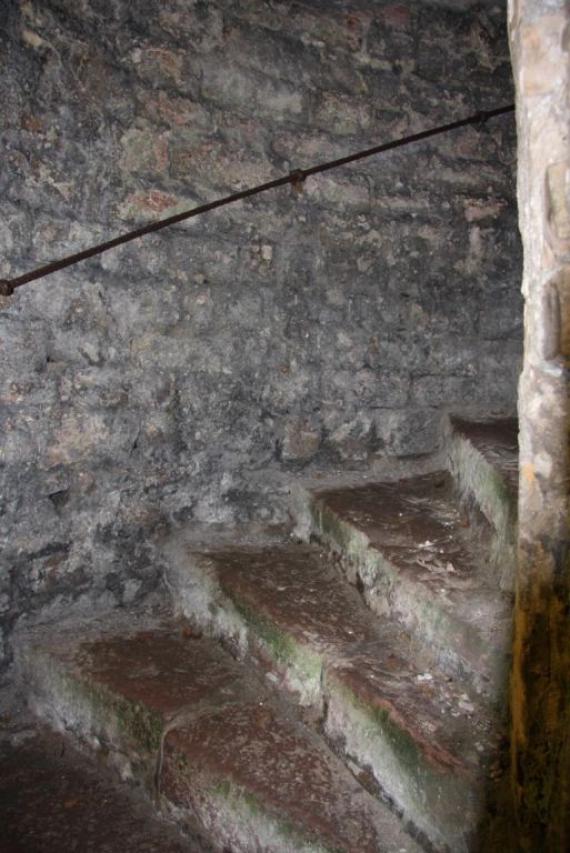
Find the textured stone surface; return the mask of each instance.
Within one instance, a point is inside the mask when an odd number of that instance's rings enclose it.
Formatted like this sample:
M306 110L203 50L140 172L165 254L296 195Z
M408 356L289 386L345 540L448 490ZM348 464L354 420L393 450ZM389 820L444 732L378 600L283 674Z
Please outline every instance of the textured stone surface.
M130 604L155 586L162 567L152 542L166 527L190 520L225 522L282 518L287 479L305 465L365 466L378 455L426 453L437 445L440 407L512 410L520 349L519 260L513 200L514 125L510 116L307 181L302 195L284 189L139 242L22 289L0 307L0 519L3 549L0 594L2 629L6 637L21 614L54 607ZM0 276L10 276L146 221L304 166L509 101L512 96L503 12L490 5L461 13L438 4L209 2L98 0L5 1L0 8L0 94L3 110L0 192Z
M386 619L376 619L356 592L331 565L331 556L310 546L280 544L269 547L238 547L187 554L175 586L178 605L203 630L220 638L246 660L254 660L271 684L287 691L319 721L319 727L344 755L369 775L411 823L439 849L458 851L475 850L485 819L489 781L487 770L496 757L502 726L484 702L473 698L465 684L454 683L418 654L405 632ZM456 638L448 634L449 644Z
M570 848L570 642L569 479L568 426L570 419L568 368L570 313L569 291L570 271L568 142L570 127L568 93L570 85L570 6L563 0L535 3L524 0L510 0L509 5L509 27L516 91L519 159L518 172L519 221L524 245L525 354L520 386L520 429L519 556L512 692L513 737L512 776L518 822L514 847L526 851L556 851Z
M486 532L472 526L468 517L462 513L455 499L451 477L446 471L396 482L317 492L307 497L313 532L345 557L342 564L349 579L360 588L372 610L382 616L392 616L404 624L420 647L431 654L438 666L452 675L467 678L475 689L496 699L505 691L507 659L510 647L511 598L499 592L488 559L489 544L482 535Z
M92 758L78 751L68 739L46 729L34 729L14 732L13 736L0 739L0 760L2 764L2 775L0 781L0 820L2 824L2 848L5 853L137 853L207 853L207 848L179 834L175 828L158 819L148 804L133 790L121 785Z
M196 635L189 626L155 617L137 623L134 616L128 620L108 619L84 625L81 636L75 625L50 636L38 631L22 643L20 659L23 673L31 683L35 710L52 722L75 733L120 769L124 778L137 777L161 806L212 844L214 850L247 853L253 849L277 853L318 853L361 850L365 853L416 853L419 849L393 813L370 796L332 754L310 733L283 712L269 694L217 645Z
M470 422L455 417L452 421L453 431L462 439L469 443L501 477L504 483L504 490L515 504L518 491L519 462L518 457L518 419L501 419L478 422ZM494 522L492 509L488 509L489 522Z
M491 558L501 590L513 591L516 571L517 510L519 465L518 454L518 421L511 419L474 423L455 418L452 422L450 439L448 443L448 465L457 484L459 493L467 508L474 503L479 507L491 526L492 539Z

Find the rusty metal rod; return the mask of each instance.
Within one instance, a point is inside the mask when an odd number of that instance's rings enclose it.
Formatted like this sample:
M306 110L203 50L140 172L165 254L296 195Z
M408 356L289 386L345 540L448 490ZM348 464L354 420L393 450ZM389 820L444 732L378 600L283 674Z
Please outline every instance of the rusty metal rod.
M299 186L310 176L343 166L365 158L414 143L470 125L482 124L492 118L513 112L515 107L511 104L488 111L482 111L465 118L371 147L338 159L304 169L294 170L285 176L227 196L141 227L100 244L35 269L16 278L0 280L0 296L10 296L18 288L32 281L39 279L139 238L158 231L204 213L288 184Z

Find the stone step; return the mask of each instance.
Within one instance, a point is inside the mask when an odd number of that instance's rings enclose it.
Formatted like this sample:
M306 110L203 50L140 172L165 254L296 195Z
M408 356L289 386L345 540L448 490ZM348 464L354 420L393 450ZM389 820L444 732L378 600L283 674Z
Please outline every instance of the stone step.
M0 846L2 853L135 853L209 853L209 848L184 834L157 815L152 806L135 787L123 784L97 762L96 758L76 748L71 739L40 724L34 719L28 719L23 727L21 712L10 726L4 715L0 720L0 823L2 828Z
M478 692L499 703L504 695L508 678L512 611L511 597L497 589L494 577L489 572L485 531L478 525L471 525L467 516L458 507L451 475L447 472L438 472L395 482L304 493L297 501L300 529L306 529L341 556L341 564L348 579L359 588L366 602L375 613L397 619L406 629L419 648L429 651L435 665L451 676L465 681Z
M516 560L517 504L518 494L518 422L514 419L491 420L483 422L470 422L457 418L452 418L448 446L448 466L457 484L461 499L468 501L475 501L493 528L491 559L496 571L500 588L509 591L513 589Z
M285 690L304 706L311 709L324 734L346 758L371 776L382 792L437 849L457 852L473 850L484 819L489 767L497 758L500 725L489 709L437 671L426 671L412 654L407 636L397 624L376 618L331 563L330 556L318 548L294 544L265 547L250 545L220 549L177 548L171 579L180 608L198 627L225 641L242 659L254 660L274 686Z
M214 851L291 853L323 851L416 853L419 849L396 815L366 792L318 737L281 709L269 691L214 642L200 637L187 626L164 615L135 617L131 612L127 621L113 616L53 632L38 629L21 642L18 657L20 673L29 686L34 711L60 729L71 732L117 768L124 779L135 780L144 787L163 812L210 842Z

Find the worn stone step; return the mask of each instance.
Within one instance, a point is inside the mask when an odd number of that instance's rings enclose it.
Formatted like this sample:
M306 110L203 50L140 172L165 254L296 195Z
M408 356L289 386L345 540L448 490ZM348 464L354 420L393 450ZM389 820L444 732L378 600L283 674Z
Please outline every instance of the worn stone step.
M494 532L491 558L497 574L500 587L505 590L513 590L516 559L517 504L518 494L518 421L514 419L499 419L480 422L470 422L453 417L447 444L449 468L458 486L460 495L465 501L474 500L492 526Z
M20 642L18 659L20 672L29 687L34 711L59 728L72 732L118 768L123 778L138 780L155 800L161 809L208 840L215 851L295 853L299 851L381 851L417 853L419 847L404 830L397 816L367 793L316 736L283 711L264 687L217 645L170 619L146 616L136 619L130 613L128 621L111 617L52 633L39 629Z
M176 547L171 579L179 606L201 628L226 641L241 658L255 660L272 684L289 692L300 704L312 709L328 739L373 779L411 822L438 850L463 851L475 850L484 820L489 766L497 757L500 724L491 712L441 673L425 670L414 657L406 634L396 623L377 619L361 600L360 594L343 579L324 551L307 545L287 544L263 548L255 545L203 550L191 545L185 550Z
M42 725L35 719L26 720L24 726L20 715L7 724L5 716L0 717L0 824L2 828L0 846L2 853L135 853L210 853L208 847L182 833L157 815L152 806L135 787L123 784L91 755L77 749L71 739Z
M451 476L448 472L437 472L394 482L304 493L297 501L297 512L302 516L300 525L342 555L341 564L349 580L360 589L366 602L376 614L395 617L407 630L420 648L429 651L436 665L455 678L463 679L477 691L499 702L504 693L508 677L512 605L510 596L498 590L488 567L487 544L480 526L471 524L458 505Z

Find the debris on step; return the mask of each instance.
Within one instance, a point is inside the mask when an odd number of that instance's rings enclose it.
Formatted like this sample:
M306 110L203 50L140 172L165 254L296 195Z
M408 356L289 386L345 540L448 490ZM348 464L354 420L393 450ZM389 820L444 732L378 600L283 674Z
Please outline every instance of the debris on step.
M475 689L500 703L506 688L509 664L512 606L511 597L500 592L489 579L485 552L477 532L463 525L454 492L454 485L449 472L437 472L397 482L329 490L306 495L305 513L309 516L313 534L338 553L347 578L360 589L367 604L376 614L397 619L422 648L429 650L435 664L454 678L469 677Z
M215 643L199 636L170 617L128 614L128 618L114 615L61 629L37 628L19 640L18 670L28 686L34 711L60 730L74 734L84 744L93 748L126 779L138 782L165 812L211 843L215 851L283 853L314 853L332 851L371 853L418 853L417 843L405 832L399 817L368 794L320 739L283 711L270 692Z

